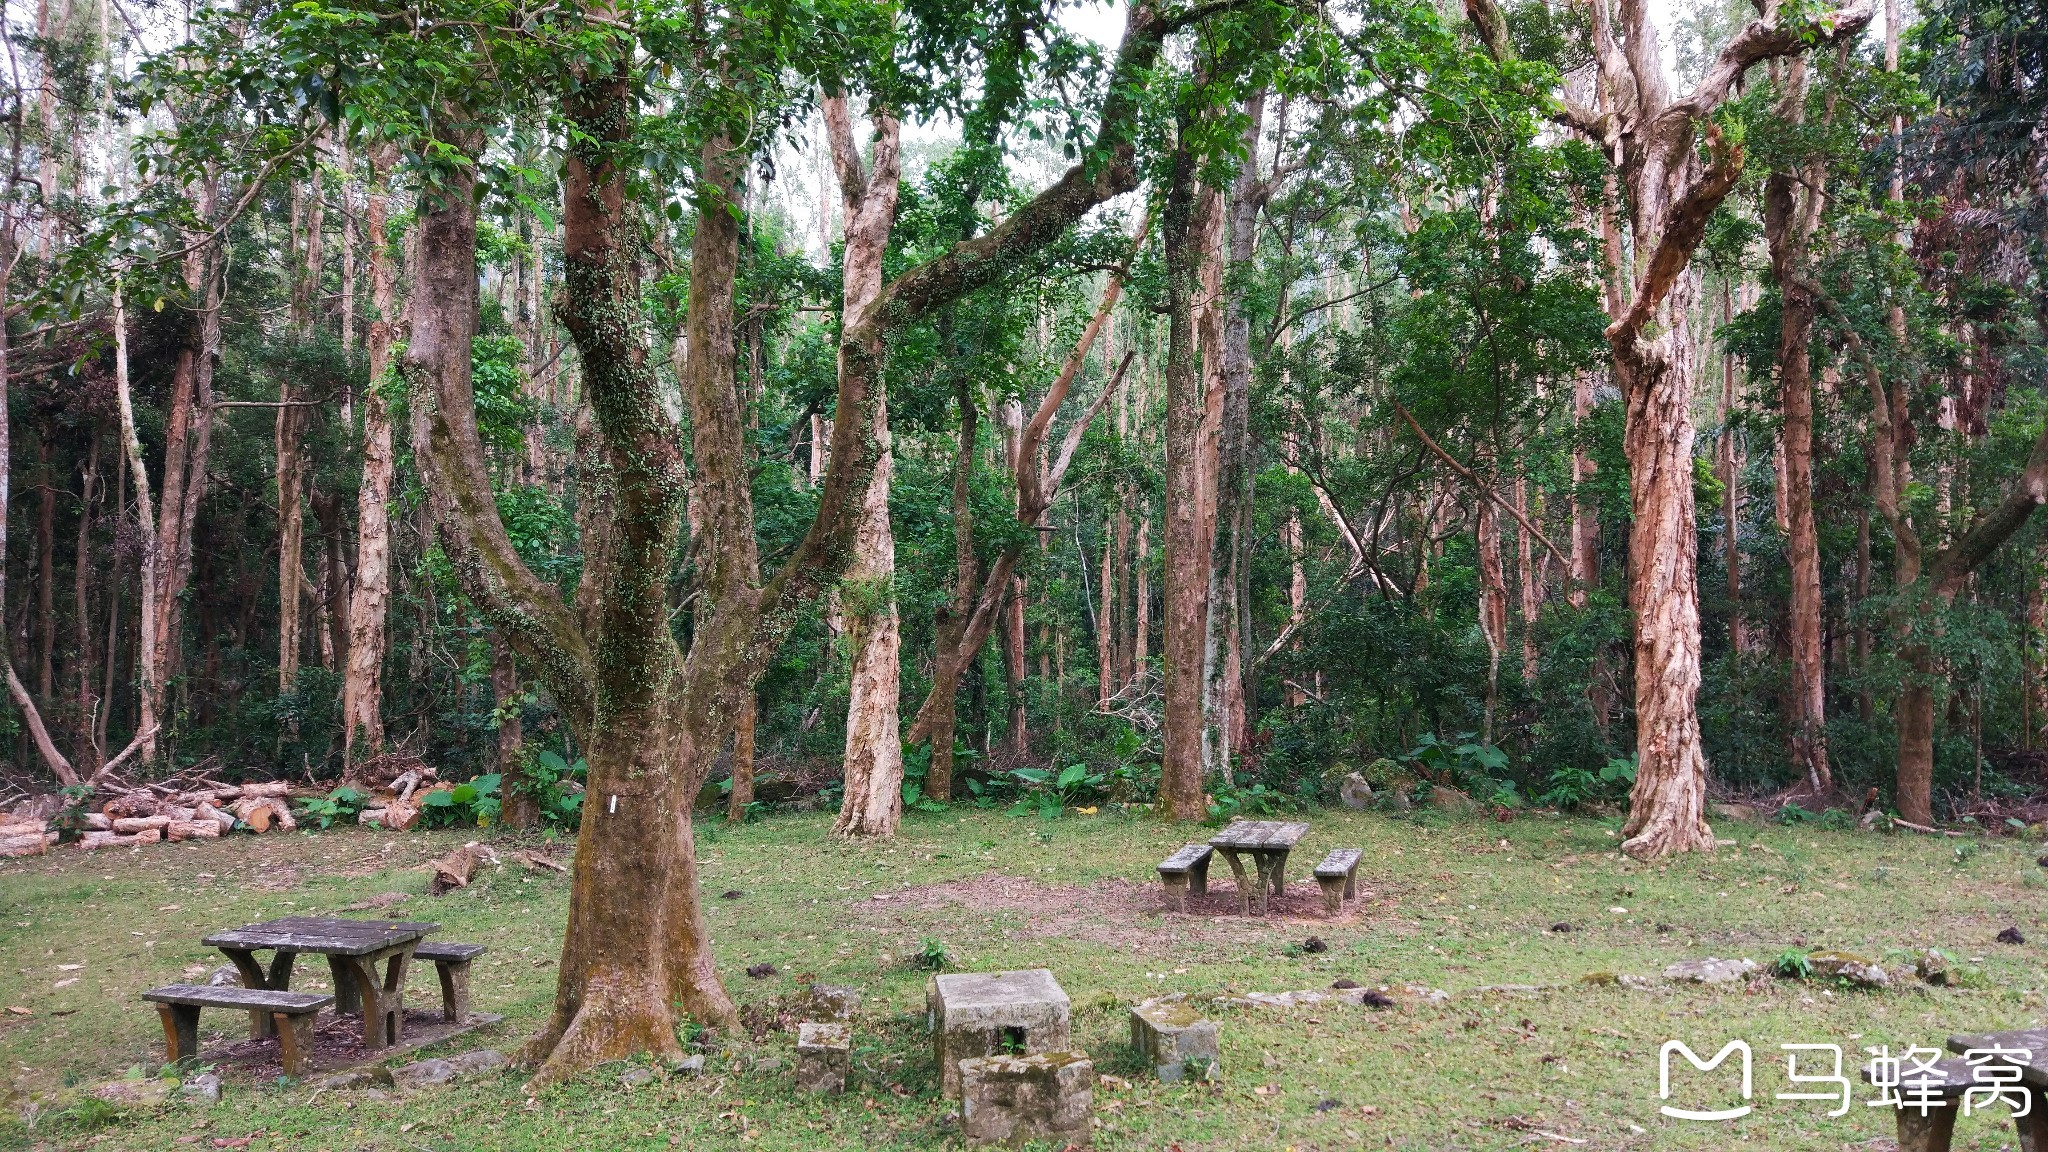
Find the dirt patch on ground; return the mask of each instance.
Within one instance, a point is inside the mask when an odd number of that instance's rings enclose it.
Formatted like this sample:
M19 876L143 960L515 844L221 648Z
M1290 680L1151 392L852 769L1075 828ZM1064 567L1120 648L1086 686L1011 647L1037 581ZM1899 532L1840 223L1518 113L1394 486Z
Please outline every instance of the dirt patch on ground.
M1246 942L1297 931L1301 924L1331 924L1323 915L1321 890L1310 880L1297 880L1269 900L1265 917L1241 917L1237 890L1232 878L1212 878L1207 895L1189 898L1185 915L1166 911L1161 888L1117 878L1083 886L1048 884L1034 879L993 872L967 879L878 893L853 903L855 915L913 928L965 912L1016 917L1015 932L1027 938L1068 938L1121 948L1135 947L1140 939L1148 943L1211 942ZM1369 893L1360 904L1349 907L1335 923L1354 923L1373 912Z

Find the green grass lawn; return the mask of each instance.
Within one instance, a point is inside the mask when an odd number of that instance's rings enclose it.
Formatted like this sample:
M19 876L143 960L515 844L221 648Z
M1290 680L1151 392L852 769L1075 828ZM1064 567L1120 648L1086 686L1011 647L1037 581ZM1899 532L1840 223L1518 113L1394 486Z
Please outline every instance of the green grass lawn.
M477 1007L508 1019L460 1044L512 1049L550 1003L567 881L508 862L467 889L431 899L418 863L466 837L353 830L51 856L0 868L0 1005L29 1008L26 1016L0 1010L0 1148L202 1149L251 1135L247 1149L857 1149L958 1147L924 1033L922 949L939 941L957 970L1051 967L1073 1000L1075 1039L1112 1078L1096 1091L1097 1147L1113 1149L1603 1148L1887 1148L1893 1118L1859 1081L1849 1115L1829 1120L1825 1104L1774 1099L1788 1088L1781 1043L1837 1043L1852 1078L1863 1045L1939 1045L1949 1032L2041 1024L2048 981L2039 845L1726 825L1718 855L1644 867L1619 856L1611 823L1540 815L1504 823L1320 812L1296 856L1293 914L1252 921L1222 915L1162 916L1152 865L1194 832L1131 817L1071 815L1054 822L961 810L911 818L893 845L834 843L826 815L783 816L737 830L705 829L699 844L721 970L738 1002L770 1009L812 979L864 988L849 1094L802 1098L790 1086L791 1032L727 1045L698 1080L666 1073L636 1087L611 1066L529 1099L515 1071L391 1098L230 1079L222 1103L96 1118L65 1107L84 1088L162 1060L160 1026L137 993L223 962L196 943L206 931L282 915L328 914L381 892L413 894L381 915L440 921L443 938L489 944L472 983ZM1225 1074L1218 1085L1161 1085L1133 1066L1125 1008L1149 995L1323 989L1341 977L1369 985L1418 983L1450 992L1449 1002L1376 1011L1338 1002L1287 1009L1218 1006ZM1641 990L1581 983L1592 972L1656 974L1670 962L1709 955L1770 961L1794 945L1864 952L1906 977L1879 993L1788 981ZM1679 1122L1659 1116L1657 1053L1672 1038L1707 1056L1733 1038L1755 1050L1754 1113L1731 1123ZM1325 849L1363 845L1360 911L1327 923L1306 870ZM1982 1113L1960 1121L1957 1148L2012 1146L2012 1125ZM1931 946L1957 959L1957 986L1930 988L1911 978L1911 958ZM1687 1107L1725 1106L1729 1082L1686 1070ZM210 1011L202 1032L239 1036L240 1018ZM433 1000L431 967L413 978L415 1002ZM319 987L325 966L301 964L302 985ZM2031 937L2017 947L1993 940L2008 925ZM765 960L778 974L750 980L742 969ZM1229 896L1229 871L1219 860L1211 880ZM1557 985L1535 991L1485 991L1495 985Z

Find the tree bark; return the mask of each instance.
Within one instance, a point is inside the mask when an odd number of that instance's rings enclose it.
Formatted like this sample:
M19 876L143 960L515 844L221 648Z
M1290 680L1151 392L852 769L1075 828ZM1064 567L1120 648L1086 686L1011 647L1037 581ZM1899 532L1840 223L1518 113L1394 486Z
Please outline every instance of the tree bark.
M836 835L852 838L889 838L895 835L901 818L903 769L900 712L900 625L894 591L895 557L888 502L893 463L885 397L876 397L872 433L880 453L864 499L851 562L842 583L842 603L846 605L846 636L852 659L845 751L843 805L833 828ZM842 292L842 328L863 329L883 285L882 262L894 221L898 194L900 126L889 110L876 102L868 110L874 126L873 170L864 173L844 95L826 95L822 105L845 210ZM879 362L882 352L878 332L864 355Z
M1250 606L1247 600L1253 508L1250 401L1253 367L1246 285L1252 274L1258 217L1270 190L1259 174L1259 157L1266 93L1261 88L1246 99L1243 141L1246 155L1231 186L1223 211L1226 249L1219 264L1222 318L1219 347L1221 398L1216 448L1215 525L1210 562L1210 689L1216 745L1213 758L1226 773L1249 744L1245 648Z
M525 786L523 756L524 738L516 660L513 651L500 635L494 632L490 638L492 656L491 679L495 715L498 721L495 771L501 776L501 822L508 828L521 829L539 824L538 803Z
M1476 545L1480 583L1478 609L1479 627L1487 649L1488 666L1481 727L1482 743L1493 744L1495 715L1498 701L1499 666L1506 639L1508 619L1508 602L1498 519L1492 500L1481 498L1476 502Z
M1765 230L1774 274L1780 286L1781 308L1778 358L1781 416L1780 441L1790 583L1788 634L1791 659L1790 706L1790 751L1792 765L1802 778L1795 789L1823 802L1834 793L1825 732L1825 663L1821 637L1822 604L1818 537L1813 502L1813 407L1810 348L1818 307L1806 283L1812 240L1822 209L1825 172L1815 163L1800 172L1772 172L1765 184ZM1779 116L1795 124L1803 122L1807 71L1803 59L1793 60L1786 72L1786 88L1779 104Z
M372 313L365 338L370 385L363 400L363 468L358 495L355 581L348 609L349 640L343 695L344 748L353 759L359 742L367 756L381 752L385 740L381 714L381 676L386 650L386 619L390 598L390 536L389 501L396 473L390 406L384 389L396 323L396 275L386 230L390 199L387 181L397 157L390 145L378 145L368 153L371 173L364 214Z
M743 824L754 797L755 743L758 708L757 698L750 692L742 702L735 728L731 774L732 785L728 797L727 822L732 825Z
M1164 503L1163 726L1159 813L1169 820L1195 820L1205 815L1206 719L1204 692L1208 628L1210 543L1204 530L1207 510L1203 461L1206 389L1196 330L1196 297L1221 224L1219 194L1198 184L1196 158L1185 143L1174 151L1161 230L1168 301L1168 346L1164 373L1166 390ZM1181 128L1184 141L1192 127L1184 117Z

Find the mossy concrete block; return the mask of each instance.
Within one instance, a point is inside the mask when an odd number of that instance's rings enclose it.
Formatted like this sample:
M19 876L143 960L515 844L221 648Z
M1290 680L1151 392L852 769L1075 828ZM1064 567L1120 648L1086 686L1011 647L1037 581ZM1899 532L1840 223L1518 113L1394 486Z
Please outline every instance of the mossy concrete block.
M862 993L856 988L840 985L814 984L809 987L807 1013L813 1020L836 1022L850 1021L862 1002Z
M935 975L927 986L928 1020L945 1098L960 1098L959 1063L964 1060L1001 1054L1024 1055L1067 1051L1070 1047L1070 1000L1047 969L1034 969L1009 972Z
M1132 1045L1163 1081L1177 1081L1191 1076L1196 1079L1212 1079L1221 1065L1217 1023L1202 1018L1198 1010L1183 997L1173 996L1146 1001L1132 1009L1130 1017Z
M797 1049L797 1080L799 1089L811 1092L836 1095L845 1092L850 1063L851 1030L847 1024L832 1022L805 1022L800 1025Z
M1096 1076L1092 1061L1082 1052L1054 1052L1025 1056L1003 1055L965 1059L960 1064L962 1133L971 1145L1015 1145L1041 1140L1055 1147L1091 1144L1092 1097Z

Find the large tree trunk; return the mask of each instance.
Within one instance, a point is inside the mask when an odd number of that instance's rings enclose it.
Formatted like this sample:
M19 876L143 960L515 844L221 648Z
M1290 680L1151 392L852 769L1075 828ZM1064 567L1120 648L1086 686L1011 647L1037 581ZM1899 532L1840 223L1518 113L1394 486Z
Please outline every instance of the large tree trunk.
M1663 357L1630 364L1625 376L1628 400L1625 440L1630 467L1632 515L1629 556L1629 603L1635 615L1636 696L1638 773L1624 832L1624 849L1643 858L1714 847L1714 836L1704 820L1706 767L1696 706L1700 677L1700 634L1697 596L1692 459L1691 381L1683 333L1659 337Z
M1196 296L1221 223L1220 194L1197 183L1195 156L1184 146L1175 149L1162 232L1168 299L1168 348L1165 366L1164 599L1162 654L1164 658L1162 759L1159 810L1169 820L1194 820L1205 815L1205 651L1208 632L1210 543L1205 528L1203 444L1206 390L1196 331Z
M386 230L390 196L385 182L396 159L395 150L384 144L370 151L371 178L364 215L369 264L372 315L365 340L370 384L363 401L363 469L358 496L356 575L348 612L348 658L344 676L342 720L346 753L353 758L359 741L369 756L381 751L384 739L381 711L381 675L386 649L386 618L390 597L390 543L389 502L396 471L390 410L381 383L388 368L396 321L396 277Z
M1765 183L1765 227L1773 268L1782 293L1778 358L1781 414L1780 439L1790 581L1788 632L1791 661L1789 713L1791 764L1801 777L1796 789L1824 802L1833 792L1825 734L1825 693L1820 562L1812 483L1813 409L1810 348L1818 306L1806 280L1812 237L1822 209L1824 170L1813 164L1802 173L1774 172ZM1793 60L1787 70L1786 91L1779 104L1780 115L1795 123L1803 120L1807 71L1803 60Z
M852 669L845 751L843 803L833 832L856 839L893 837L901 820L903 771L900 714L900 622L894 594L895 557L888 502L893 464L884 397L876 398L872 433L880 453L865 496L851 561L842 584ZM899 180L899 123L879 103L869 108L875 129L872 173L865 173L853 136L845 95L831 95L822 102L846 213L842 287L842 329L857 330L867 321L883 286L882 262L895 217ZM865 351L870 360L881 359L880 339Z
M1212 755L1217 767L1230 778L1234 758L1243 754L1249 738L1244 646L1250 607L1247 598L1253 509L1250 398L1253 369L1246 284L1252 275L1258 216L1269 189L1258 173L1265 94L1262 89L1246 99L1245 158L1231 186L1224 215L1226 251L1215 265L1222 294L1218 354L1221 392L1216 444L1215 507L1210 563L1209 695L1215 744Z

